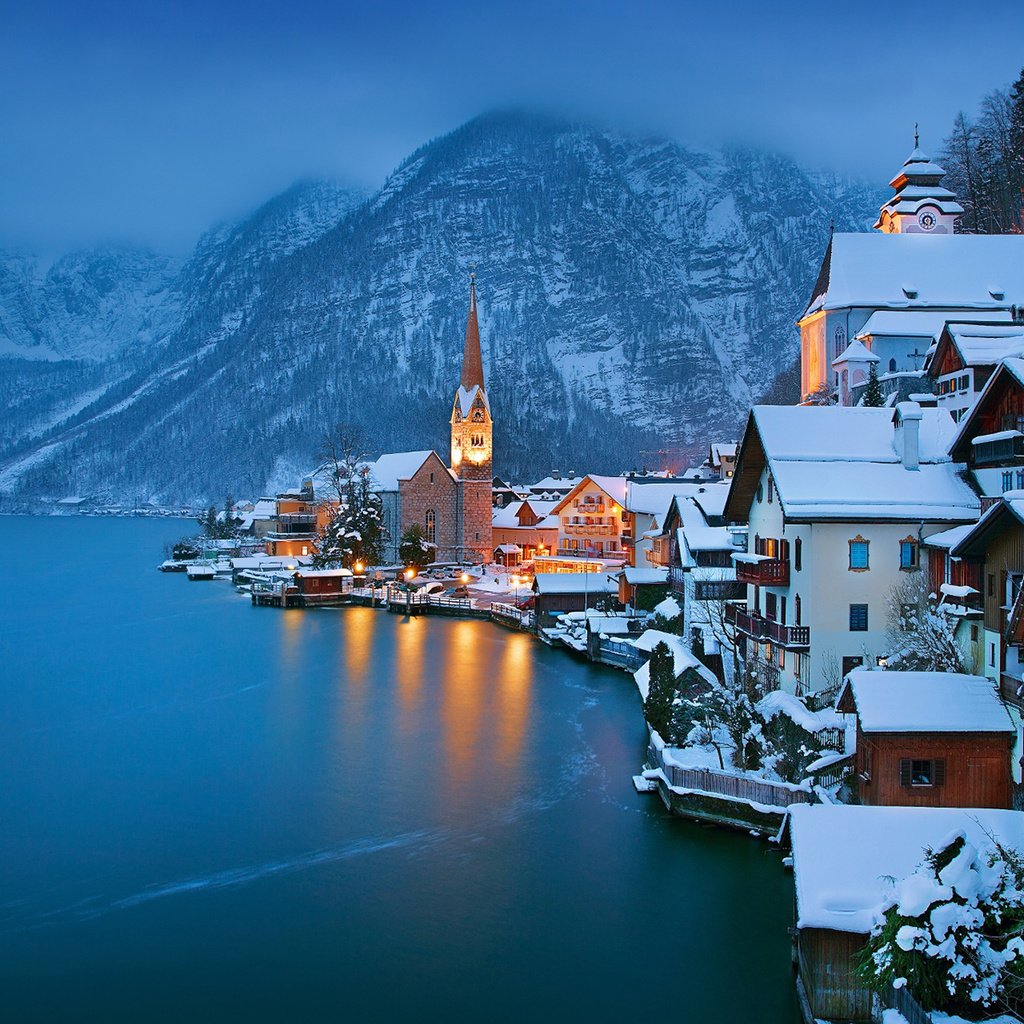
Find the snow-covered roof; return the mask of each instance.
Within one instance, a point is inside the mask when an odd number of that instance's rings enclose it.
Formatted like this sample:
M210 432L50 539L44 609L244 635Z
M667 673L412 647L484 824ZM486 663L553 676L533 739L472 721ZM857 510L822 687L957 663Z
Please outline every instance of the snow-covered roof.
M540 594L618 593L618 584L615 579L602 572L594 573L536 573L534 580L534 590Z
M923 542L925 546L949 550L966 537L973 528L975 523L968 523L935 533L925 538Z
M654 567L626 566L622 572L628 584L633 585L656 584L667 583L668 577L668 568Z
M868 407L754 406L753 413L766 454L772 461L899 463L892 424L893 414L890 410ZM924 409L919 436L919 457L921 462L949 462L948 449L957 428L947 410Z
M1005 706L998 696L993 682L985 677L945 672L876 671L857 669L847 675L839 701L849 692L853 697L862 730L867 733L886 732L924 732L928 733L965 732L1014 732L1014 727Z
M532 492L543 493L559 492L566 493L576 486L579 481L575 476L571 478L548 476L537 482L528 486L528 490Z
M623 507L632 512L653 515L662 523L676 495L681 499L694 495L711 485L692 482L648 483L628 479Z
M551 510L558 502L530 498L529 499L514 501L503 507L493 509L492 516L492 524L493 528L530 530L551 529L557 529L559 524L557 517L550 515ZM538 518L537 523L529 526L520 524L518 517L524 505L528 505Z
M1019 357L1024 355L1024 325L1016 324L975 324L949 323L947 331L965 365L972 366L982 366L993 365L1008 357Z
M946 454L956 426L945 409L922 409L914 403L900 403L896 415L902 420L919 418L919 469L909 471L901 462L891 409L859 407L756 406L751 413L786 516L795 519L877 519L964 520L977 518L981 503Z
M518 554L522 553L522 549L518 545L505 543L498 546L495 550L505 554Z
M863 343L856 339L851 341L839 356L832 361L832 365L835 366L851 362L861 362L876 363L880 361L879 357L866 348Z
M567 507L569 502L577 491L584 491L590 486L595 486L606 494L612 500L624 508L629 479L625 477L615 477L592 475L587 475L575 481L573 487L556 505L554 511L558 512Z
M646 630L640 637L626 641L642 651L650 653L660 643L664 643L669 649L673 656L675 674L677 678L686 670L691 669L695 671L710 685L717 685L717 678L691 651L682 637L659 630ZM646 663L633 674L642 695L646 698L649 686L650 672L650 663Z
M821 928L857 934L869 934L875 913L892 892L893 880L909 876L923 860L926 848L938 847L955 832L963 829L967 839L979 848L991 842L991 837L1016 850L1024 851L1024 814L1010 810L797 804L790 807L788 826L792 844L798 928Z
M833 234L819 283L820 292L813 296L804 316L821 310L859 306L896 309L948 307L963 309L1005 308L1012 304L1024 304L1024 235L977 235L862 232Z
M350 577L354 576L352 570L343 568L337 569L327 569L317 570L301 569L295 573L303 578L329 578Z
M915 337L936 339L948 322L956 319L959 314L947 312L892 310L880 310L872 313L856 336L857 340L869 337ZM1010 321L1010 311L998 310L996 311L980 311L971 314L971 319L991 321Z
M757 710L769 721L779 714L784 715L806 731L813 734L826 729L844 729L845 724L840 716L830 709L815 712L810 710L798 697L780 690L774 690L766 694L757 704Z
M730 459L734 459L737 451L738 446L738 442L715 442L710 445L710 454L713 465L719 466L723 458Z
M399 481L411 478L434 452L430 450L421 451L385 454L370 464L371 478L376 488L385 491L398 491Z

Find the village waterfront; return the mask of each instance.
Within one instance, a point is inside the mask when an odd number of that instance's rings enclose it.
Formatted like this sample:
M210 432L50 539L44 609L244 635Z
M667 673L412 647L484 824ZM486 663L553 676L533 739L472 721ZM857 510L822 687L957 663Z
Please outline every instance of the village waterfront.
M687 1021L790 1023L798 1019L790 966L791 880L775 847L741 833L683 822L634 789L630 778L644 758L646 731L630 675L588 665L488 622L395 616L365 608L282 611L256 608L228 584L197 585L155 571L156 553L183 531L182 520L7 517L11 583L0 598L3 677L0 914L0 1016L6 1019L460 1020L639 1020L666 1013Z

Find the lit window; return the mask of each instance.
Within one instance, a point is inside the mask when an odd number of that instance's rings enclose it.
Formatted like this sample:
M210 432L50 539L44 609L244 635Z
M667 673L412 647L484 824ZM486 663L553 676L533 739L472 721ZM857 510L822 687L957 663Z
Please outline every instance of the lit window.
M867 570L869 567L869 542L859 536L849 542L849 569L855 571Z
M436 543L436 514L434 510L427 510L425 517L425 538L427 543L433 545Z

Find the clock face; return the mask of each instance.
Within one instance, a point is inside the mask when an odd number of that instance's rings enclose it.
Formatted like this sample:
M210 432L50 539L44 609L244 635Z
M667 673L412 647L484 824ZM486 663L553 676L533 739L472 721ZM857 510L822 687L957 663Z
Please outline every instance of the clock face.
M918 216L918 223L922 230L929 231L935 228L936 222L936 218L933 212L923 211Z

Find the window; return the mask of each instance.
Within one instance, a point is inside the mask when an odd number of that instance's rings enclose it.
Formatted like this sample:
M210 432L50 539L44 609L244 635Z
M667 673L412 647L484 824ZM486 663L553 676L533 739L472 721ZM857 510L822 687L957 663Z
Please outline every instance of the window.
M802 672L802 657L800 652L792 652L792 666L794 677L798 683L802 681L801 670Z
M767 499L768 503L772 503L774 498L774 485L772 476L769 474L767 478Z
M756 499L758 503L761 503L763 499L763 486L759 483L757 488L756 495Z
M990 641L989 650L989 667L995 667L995 643Z
M849 542L849 569L852 571L865 571L869 569L869 542L859 535Z
M991 598L995 596L995 577L993 573L989 573L987 576L987 596Z
M794 540L794 571L801 571L802 567L802 541L799 537Z
M773 621L777 619L777 595L773 592L766 592L765 597L765 617Z
M920 759L902 758L899 763L900 781L901 787L935 787L945 785L945 759Z
M976 643L979 638L979 629L977 624L971 624L970 629L970 639L972 643Z
M1006 492L1013 488L1013 471L1004 471L1002 474L1002 491Z
M868 604L851 604L849 607L849 625L850 631L868 631Z
M1016 473L1016 489L1024 489L1024 470L1018 470Z
M839 357L845 349L846 345L846 333L845 328L841 325L836 325L834 332L834 359Z
M919 560L919 550L917 540L909 537L900 542L900 568L904 570L912 570L918 568Z
M795 625L802 625L802 604L800 596L796 594L794 601Z
M896 362L895 358L890 358L888 365L889 372L896 372Z
M430 483L434 483L434 472L430 472ZM499 497L498 501L499 505L501 504L501 500Z
M435 511L431 509L426 511L425 516L425 539L428 544L434 545L436 542L436 515Z

